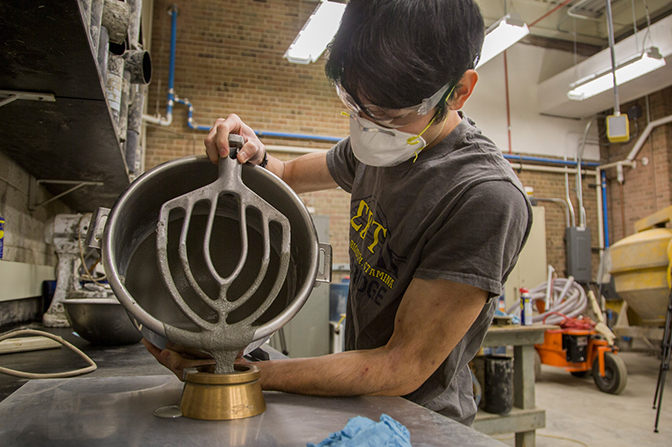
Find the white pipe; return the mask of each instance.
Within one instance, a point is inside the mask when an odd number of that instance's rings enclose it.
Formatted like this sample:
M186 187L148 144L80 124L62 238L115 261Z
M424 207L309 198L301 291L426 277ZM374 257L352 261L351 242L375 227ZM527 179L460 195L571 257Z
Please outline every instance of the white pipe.
M264 145L265 149L270 152L280 152L298 154L305 154L317 152L325 152L329 149L314 148L302 147L289 146L273 145Z
M655 127L672 122L672 115L668 115L668 116L651 122L649 123L637 141L630 153L627 157L626 160L630 162L634 161L640 150L651 132Z
M158 125L165 126L169 126L172 124L173 116L171 112L164 117L157 115L156 116L144 114L142 116L143 121L153 124Z

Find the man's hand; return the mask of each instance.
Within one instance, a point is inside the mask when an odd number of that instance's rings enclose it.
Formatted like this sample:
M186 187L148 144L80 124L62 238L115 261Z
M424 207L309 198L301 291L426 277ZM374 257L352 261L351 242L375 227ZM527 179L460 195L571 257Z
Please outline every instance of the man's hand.
M242 148L238 151L237 158L242 164L248 161L258 164L262 162L265 154L265 149L263 144L256 135L253 129L248 126L236 114L231 114L225 119L217 119L214 125L210 130L204 142L209 159L216 164L219 162L219 158L228 156L230 150L228 142L228 138L229 134L237 134L244 137L245 143Z
M184 369L215 364L214 359L207 354L192 348L189 348L168 342L166 349L162 350L157 347L144 338L142 342L146 348L157 360L160 363L174 373L180 381L184 381Z

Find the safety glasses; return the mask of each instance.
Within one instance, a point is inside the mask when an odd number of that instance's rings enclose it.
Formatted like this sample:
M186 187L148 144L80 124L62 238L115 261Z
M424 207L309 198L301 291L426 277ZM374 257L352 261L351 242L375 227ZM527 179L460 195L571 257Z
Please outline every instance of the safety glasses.
M358 114L363 113L374 121L383 126L391 128L398 128L407 126L417 121L427 114L438 105L444 95L448 90L450 86L446 85L429 98L424 99L419 105L398 109L393 109L385 108L370 104L364 105L360 107L353 97L337 82L335 85L338 96L346 107L351 111Z

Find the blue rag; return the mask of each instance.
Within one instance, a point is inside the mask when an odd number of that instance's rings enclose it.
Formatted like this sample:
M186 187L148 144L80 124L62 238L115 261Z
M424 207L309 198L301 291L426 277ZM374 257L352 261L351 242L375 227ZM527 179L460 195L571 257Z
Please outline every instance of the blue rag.
M378 423L366 417L358 416L350 419L343 430L331 434L325 439L318 444L307 443L307 447L412 447L410 441L410 433L406 427L386 414L382 414Z
M520 320L519 317L513 314L510 314L510 315L497 309L495 312L495 316L510 316L512 317L511 322L513 324L520 324Z

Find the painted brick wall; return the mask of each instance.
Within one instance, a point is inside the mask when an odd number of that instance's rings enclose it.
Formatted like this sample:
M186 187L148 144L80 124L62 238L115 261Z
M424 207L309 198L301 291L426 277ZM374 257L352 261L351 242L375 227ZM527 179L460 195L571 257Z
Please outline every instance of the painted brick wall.
M635 169L625 168L625 181L622 187L617 181L617 175L615 167L607 171L608 184L609 222L610 234L612 243L634 233L634 222L672 204L672 123L654 128L636 157L637 166ZM622 160L626 158L638 139L637 132L642 133L649 122L668 116L672 113L672 87L670 87L648 96L648 118L647 114L647 98L642 98L627 104L622 105L621 109L623 113L633 106L641 107L642 117L636 120L636 127L631 119L630 133L633 137L630 143L607 145L606 137L602 138L601 156L604 163ZM604 121L600 119L601 131L604 132Z
M3 260L8 261L40 265L56 265L57 259L54 247L45 242L45 231L50 219L57 214L66 214L72 212L68 207L58 200L29 211L29 194L30 174L0 151L0 216L5 218ZM52 197L44 188L40 185L36 202L40 203Z
M348 122L340 113L343 108L324 74L324 58L307 66L288 63L282 56L315 7L315 2L294 0L276 1L233 0L229 1L195 0L177 2L179 9L175 85L176 94L191 99L195 108L195 120L201 125L211 125L215 119L235 112L256 130L323 135L343 137L348 134ZM180 156L203 153L205 133L188 129L186 109L177 105L174 114L174 122L170 128L148 127L146 165L148 169L163 162ZM149 96L149 113L165 112L165 95L168 75L170 19L166 11L173 1L155 0L152 40L152 57L155 69ZM334 246L334 263L348 263L349 196L340 190L301 195L307 206L314 208L316 214L330 215L330 243ZM548 261L561 275L565 268L565 252L563 239L565 230L564 210L553 204L542 204L546 209ZM518 175L526 186L532 186L539 197L565 197L564 175L524 171ZM593 177L584 181L585 204L594 247L598 247L597 212ZM302 141L264 138L266 145L285 145L327 149L331 144ZM574 206L578 210L574 192L574 176L570 175L570 184ZM273 152L282 160L297 155ZM597 269L596 256L593 269Z

